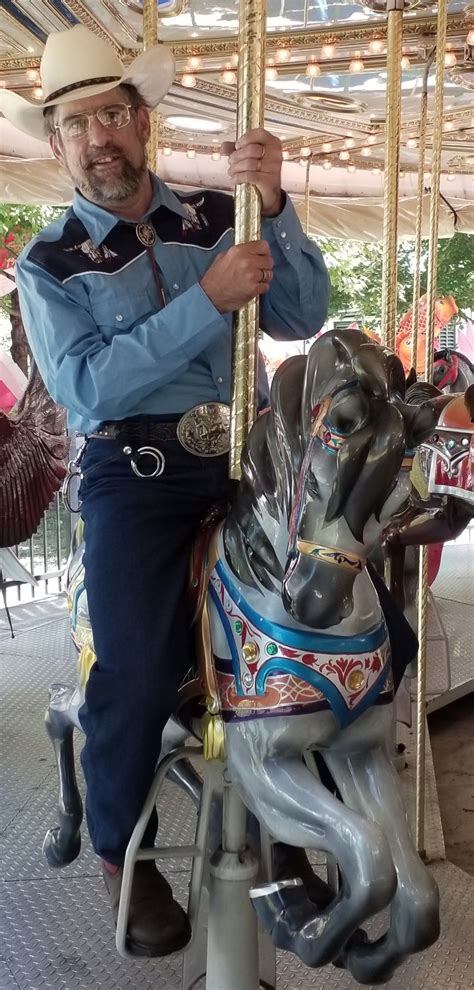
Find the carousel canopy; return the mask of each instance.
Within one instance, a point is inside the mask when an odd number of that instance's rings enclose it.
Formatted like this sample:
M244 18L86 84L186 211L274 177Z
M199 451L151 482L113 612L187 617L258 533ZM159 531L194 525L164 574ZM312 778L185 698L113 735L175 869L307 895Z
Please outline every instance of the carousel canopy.
M309 160L310 232L371 240L381 238L387 66L387 24L382 0L268 0L265 125L284 141L284 184L300 206L302 218L309 217L303 202ZM158 0L159 38L173 50L177 65L176 81L160 108L163 123L158 173L169 183L182 187L228 188L225 160L219 157L219 144L235 136L235 122L238 1L229 0L223 5L202 0ZM39 63L48 32L61 30L80 22L110 41L126 65L143 45L142 0L4 0L0 14L0 84L32 100L41 99ZM449 237L455 230L474 231L474 113L472 97L474 86L474 9L460 0L450 0L448 17L443 132L440 235ZM399 236L413 236L415 224L421 80L426 59L436 40L436 17L431 6L421 0L408 6L404 16ZM67 204L72 194L68 179L51 156L48 145L29 138L0 118L0 198L1 202ZM429 78L428 118L425 185L427 231L433 128L434 69Z

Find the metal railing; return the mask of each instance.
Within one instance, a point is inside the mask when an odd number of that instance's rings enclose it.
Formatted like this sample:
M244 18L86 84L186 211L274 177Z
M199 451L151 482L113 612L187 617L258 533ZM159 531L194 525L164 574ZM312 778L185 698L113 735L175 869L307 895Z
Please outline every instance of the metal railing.
M9 606L63 591L66 563L68 559L72 528L74 520L70 512L64 504L60 492L57 492L50 506L46 511L36 533L28 540L11 548L23 565L38 582L38 587L14 581L6 581L6 599Z

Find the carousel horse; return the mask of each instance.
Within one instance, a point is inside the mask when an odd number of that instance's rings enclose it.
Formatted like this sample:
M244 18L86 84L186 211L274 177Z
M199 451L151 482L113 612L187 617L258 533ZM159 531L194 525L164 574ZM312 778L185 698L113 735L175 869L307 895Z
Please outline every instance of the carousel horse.
M418 579L418 546L428 544L428 585L432 584L440 569L444 541L456 540L474 517L474 384L470 384L464 393L442 393L433 385L420 381L407 389L406 402L418 404L429 398L440 411L435 433L417 450L411 477L413 486L411 503L404 515L399 516L393 533L386 532L384 550L390 561L391 589L400 607L404 609L406 600L415 604ZM410 621L417 622L414 613Z
M294 356L281 365L273 379L270 410L254 423L242 455L242 479L227 517L214 530L207 552L201 587L200 619L196 626L201 662L197 673L189 675L164 753L180 732L199 732L188 702L194 690L203 695L203 669L208 677L204 693L213 699L207 719L223 718L227 767L233 784L247 807L277 842L330 854L338 863L340 890L318 908L299 877L257 887L250 894L260 922L278 947L294 952L307 966L318 967L337 960L362 984L385 982L407 955L428 948L440 933L437 885L416 852L407 824L398 779L388 754L392 721L393 685L389 637L377 594L366 567L367 556L410 497L410 469L415 448L433 433L438 414L430 399L417 405L405 404L405 377L399 359L354 330L329 332L315 342L307 356ZM69 861L79 850L80 803L74 772L72 737L84 691L55 685L45 721L55 747L60 779L60 827L49 832L44 849L51 865ZM83 581L82 547L78 545L70 572L74 635L85 651L92 649ZM360 926L384 908L391 908L386 933L370 942ZM310 758L316 751L337 786L338 797L323 784Z
M435 352L434 358L433 377L433 383L442 391L448 393L456 393L464 392L470 385L474 383L474 366L467 356L460 352L449 348L446 348Z

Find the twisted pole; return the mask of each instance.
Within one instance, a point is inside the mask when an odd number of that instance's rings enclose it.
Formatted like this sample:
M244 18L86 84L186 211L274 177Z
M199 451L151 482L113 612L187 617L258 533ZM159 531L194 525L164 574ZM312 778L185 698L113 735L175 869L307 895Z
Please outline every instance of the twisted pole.
M229 476L237 481L241 476L240 459L242 448L256 414L257 360L259 298L255 298L240 309L234 318L233 338ZM266 3L262 0L239 0L239 40L237 127L237 139L250 129L263 126L264 118L265 50ZM235 193L235 244L259 239L261 218L260 199L256 188L248 183L237 185Z
M397 290L398 206L399 173L400 157L401 89L402 71L401 67L402 49L403 11L406 0L387 0L387 80L386 105L384 200L382 295L382 340L387 347L394 351L396 335Z
M156 0L143 0L143 47L145 51L156 45L158 40L158 21L157 4ZM150 135L147 146L148 158L152 171L156 171L158 162L158 140L159 124L158 111L154 110L150 115Z
M431 382L433 371L434 332L437 285L437 264L440 188L444 91L445 55L448 0L439 0L437 21L435 105L433 123L433 142L429 237L425 369L425 380ZM425 856L425 783L427 651L428 601L428 558L427 547L423 545L420 549L418 602L418 634L419 644L416 712L417 743L416 752L416 787L415 834L417 849L421 856Z
M419 318L418 313L420 296L421 258L423 215L424 178L427 120L428 96L428 81L430 70L434 60L436 50L434 47L428 56L424 70L422 82L419 135L419 153L416 224L415 239L415 266L413 288L411 336L412 340L411 357L411 366L417 370L418 335L419 327Z

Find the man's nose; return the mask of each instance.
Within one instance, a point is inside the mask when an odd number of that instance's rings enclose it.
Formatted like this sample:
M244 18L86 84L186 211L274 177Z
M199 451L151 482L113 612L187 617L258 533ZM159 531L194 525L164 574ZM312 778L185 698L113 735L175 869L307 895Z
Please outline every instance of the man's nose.
M110 141L110 130L102 124L96 116L90 119L90 128L88 134L89 143L93 145L103 146Z

